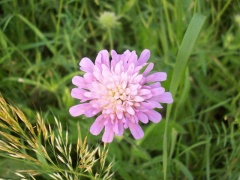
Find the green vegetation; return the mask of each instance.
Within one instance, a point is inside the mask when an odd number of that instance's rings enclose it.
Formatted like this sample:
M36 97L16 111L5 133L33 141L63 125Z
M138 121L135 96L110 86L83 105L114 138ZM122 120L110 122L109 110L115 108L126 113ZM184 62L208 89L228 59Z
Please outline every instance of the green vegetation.
M63 179L72 177L86 179L93 178L98 172L102 178L125 179L153 180L158 179L229 179L234 180L240 178L240 49L240 0L182 0L149 0L145 1L131 0L108 1L92 0L1 0L0 8L0 93L6 101L12 104L16 104L19 109L8 106L1 97L0 122L0 178L15 178L14 172L21 170L25 177L35 179L51 179L53 173L60 173ZM155 63L155 70L168 72L168 80L162 85L174 94L174 103L160 111L164 118L160 123L143 126L145 134L144 138L137 141L126 133L120 138L115 138L111 144L107 145L108 153L105 158L106 147L101 143L101 136L95 137L88 132L94 118L82 117L74 118L70 116L68 111L70 107L76 104L75 100L70 96L72 85L71 80L74 75L81 75L78 64L81 58L86 56L94 60L100 49L114 49L121 53L127 49L134 50L139 54L143 49L148 49L152 52L150 61ZM40 127L45 127L49 134L61 135L63 146L71 144L74 148L68 152L72 162L73 171L58 158L49 137L45 139L44 130ZM90 153L89 157L99 159L91 172L76 168L79 163L75 156L80 154L81 147ZM9 154L3 147L10 142L15 142L20 154L31 158L27 158L23 161ZM96 153L94 149L103 149L102 155ZM87 145L79 142L84 139L87 135ZM34 146L28 138L39 144ZM65 169L69 176L61 174ZM22 110L26 117L23 121ZM31 151L29 147L39 149ZM61 125L62 131L57 131ZM11 146L9 150L17 147Z

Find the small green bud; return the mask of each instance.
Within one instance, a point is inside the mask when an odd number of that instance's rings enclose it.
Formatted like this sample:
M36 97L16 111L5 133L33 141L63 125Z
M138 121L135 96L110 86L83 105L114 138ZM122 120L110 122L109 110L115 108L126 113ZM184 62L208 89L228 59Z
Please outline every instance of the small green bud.
M104 12L102 13L101 13L99 18L98 19L103 28L108 29L115 28L121 24L118 21L119 18L114 14L116 13L110 12Z

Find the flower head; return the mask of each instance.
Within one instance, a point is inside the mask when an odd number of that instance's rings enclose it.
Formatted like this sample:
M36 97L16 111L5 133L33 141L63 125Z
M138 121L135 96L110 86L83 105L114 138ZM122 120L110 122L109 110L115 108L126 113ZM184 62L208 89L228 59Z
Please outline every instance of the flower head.
M119 26L120 24L118 20L120 18L114 14L116 13L110 12L106 12L106 11L102 13L101 13L99 18L98 19L103 28L108 29L115 28Z
M135 51L126 50L123 54L118 54L112 49L111 54L112 60L109 59L109 54L107 50L103 50L99 52L94 63L88 58L83 58L79 64L81 70L86 73L82 76L75 76L72 80L73 84L77 86L77 88L73 88L71 92L72 97L80 100L80 104L74 106L70 108L70 114L75 117L83 114L89 117L98 116L89 131L94 135L98 135L105 127L105 129L102 139L103 142L112 142L114 135L121 136L125 129L129 129L135 139L139 139L143 137L144 133L140 125L140 122L145 124L151 121L158 124L162 117L160 113L154 110L154 108L162 108L161 103L172 103L173 101L171 93L165 91L160 82L165 81L167 76L165 72L158 72L150 73L154 66L154 63L146 63L150 57L150 51L146 49L142 51L139 59Z

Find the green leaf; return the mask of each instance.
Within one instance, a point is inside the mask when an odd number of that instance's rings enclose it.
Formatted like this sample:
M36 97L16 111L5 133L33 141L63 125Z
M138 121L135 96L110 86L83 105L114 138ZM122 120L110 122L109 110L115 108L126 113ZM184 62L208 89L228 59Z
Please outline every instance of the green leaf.
M202 27L205 20L205 16L202 15L197 13L198 14L195 14L191 20L186 32L183 38L183 40L180 47L178 52L174 70L171 81L170 86L170 91L172 94L173 98L173 100L175 96L181 80L187 65L189 57L191 54L194 45L196 41ZM167 146L168 140L167 141L168 135L167 129L168 125L168 122L172 106L172 104L171 103L168 107L167 111L167 115L166 119L164 136L163 145L163 167L164 179L167 179L168 150Z
M177 90L185 70L188 62L189 56L190 56L194 45L196 41L202 27L206 17L200 14L195 14L192 19L189 25L185 34L182 42L178 52L174 70L171 81L170 86L170 91L172 94L173 98L175 97ZM170 107L168 111L172 110L171 109Z

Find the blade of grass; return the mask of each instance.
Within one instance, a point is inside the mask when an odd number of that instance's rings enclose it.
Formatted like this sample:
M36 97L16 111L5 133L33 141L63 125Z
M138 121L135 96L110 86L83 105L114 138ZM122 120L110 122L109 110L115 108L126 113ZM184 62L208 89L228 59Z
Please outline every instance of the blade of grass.
M45 35L33 24L26 18L23 16L19 14L15 15L21 20L34 31L37 36L44 42L46 42L46 45L50 51L54 54L55 54L55 50L54 48L49 41Z
M3 63L6 59L11 57L12 53L16 52L15 51L20 54L22 58L26 61L26 63L30 66L32 65L30 61L26 55L9 39L1 29L0 30L0 34L1 44L3 48L3 50L4 48L6 52L7 51L5 56L1 57L0 63Z
M173 98L173 100L175 96L183 74L186 68L188 60L201 29L205 20L205 16L202 15L197 13L198 14L195 14L191 20L189 25L185 34L179 50L178 53L176 60L175 66L170 85L170 91L172 94ZM172 105L169 105L167 109L167 113L166 120L164 136L163 145L163 169L164 179L166 180L167 178L168 155L168 150L166 145L167 143L167 127Z
M42 88L43 89L47 91L51 90L49 88L50 85L48 86L39 82L31 80L26 78L18 77L8 77L10 78L5 78L4 77L3 82L6 81L14 81L20 83L31 85Z
M206 179L209 180L210 180L210 156L209 158L210 154L210 152L211 146L210 148L211 143L210 145L211 138L210 136L207 140L206 146L205 149L205 155L206 163L205 161L206 165Z
M56 30L55 41L57 42L59 36L60 28L61 17L63 5L63 0L60 0L58 12L57 21ZM56 43L55 45L57 46L59 44Z
M162 9L164 9L164 13L166 18L167 28L168 26L168 32L169 38L171 43L173 44L174 40L172 39L174 39L173 34L173 30L172 29L170 20L168 11L167 2L168 1L164 0L162 2L164 8Z
M192 51L194 45L199 34L203 24L205 20L205 16L204 16L200 14L195 14L192 19L189 25L185 34L181 45L179 49L177 57L173 74L170 85L170 92L172 93L173 97L175 96L177 89L180 83L180 81L185 69L190 55ZM172 108L169 108L169 112L171 109Z
M176 165L182 172L185 176L185 178L189 180L193 180L194 179L193 176L187 167L181 162L176 159L174 161Z

